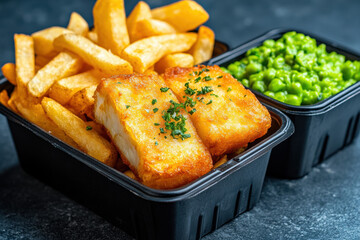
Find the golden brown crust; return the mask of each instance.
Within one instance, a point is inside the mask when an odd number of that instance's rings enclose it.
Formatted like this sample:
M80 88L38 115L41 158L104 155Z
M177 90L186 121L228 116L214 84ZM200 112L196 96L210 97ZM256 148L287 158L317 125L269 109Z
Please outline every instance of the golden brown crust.
M199 97L204 97L202 103L198 101L196 105L196 111L191 117L198 133L214 158L230 153L242 147L260 137L266 134L271 125L271 118L269 113L265 107L259 102L251 91L247 90L235 79L229 74L224 73L218 66L183 68L177 67L167 69L163 77L166 83L175 94L179 101L185 102L184 95L189 96L184 93L185 87L185 83L189 82L190 88L199 90L201 87L208 86L212 87L213 91L207 94L198 96L195 94L191 97L195 100ZM195 84L195 80L198 76L190 76L190 74L195 75L194 72L198 72L205 68L210 71L204 72L200 75L201 80ZM202 79L206 76L210 76L213 80L207 81ZM211 100L212 104L206 104Z
M99 115L101 111L106 112L110 116L107 110L109 106L116 110L116 118L123 128L125 132L117 134L125 134L133 148L134 147L140 163L136 165L134 159L129 158L128 148L116 143L114 135L110 135L121 154L121 158L140 179L142 183L150 187L161 189L166 189L179 187L192 181L210 171L212 167L212 160L209 152L197 134L188 114L184 111L181 113L187 118L186 123L187 133L191 134L190 138L184 140L178 139L174 139L168 134L160 134L160 127L165 128L165 122L162 116L163 110L167 110L170 105L170 100L177 102L175 95L170 90L166 92L161 92L160 88L166 86L162 79L156 75L129 74L131 75L122 75L102 80L96 91L95 98L95 116L98 122L102 124L110 131L111 126L101 121ZM105 98L103 105L96 104L100 97ZM152 104L153 99L157 100L156 104ZM157 112L152 111L155 108L159 108ZM159 123L159 126L155 126L154 123Z

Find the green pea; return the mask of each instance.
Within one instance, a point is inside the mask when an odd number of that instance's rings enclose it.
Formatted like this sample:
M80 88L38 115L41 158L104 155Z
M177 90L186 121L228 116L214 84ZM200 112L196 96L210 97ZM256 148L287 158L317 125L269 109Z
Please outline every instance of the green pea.
M277 92L276 94L275 92L275 97L274 98L279 101L281 102L285 102L286 97L286 93L284 92Z
M274 79L270 82L269 87L268 87L270 91L275 92L282 91L286 86L280 79L276 78Z
M247 79L242 79L241 82L244 86L249 88L250 86L249 80Z
M303 90L301 84L298 82L294 82L289 85L287 85L287 91L292 94L296 95L300 95L301 94Z
M299 96L291 94L288 94L285 99L285 103L292 105L299 106L301 105L301 98Z
M228 66L228 71L229 69L230 73L234 73L238 71L238 67L239 68L237 64L233 63Z
M270 91L266 91L265 90L264 95L271 97L271 98L275 98L275 93Z
M273 79L275 78L276 74L276 70L272 68L270 68L266 70L264 74L264 80L268 83Z
M259 72L261 73L253 74L249 77L249 82L251 86L254 82L258 81L262 81L263 79L264 74L263 72Z
M264 46L272 48L270 47L273 47L275 45L275 41L271 39L264 41L263 45L264 43Z
M344 80L348 80L351 79L356 72L356 66L350 61L346 61L344 65L343 64L342 72Z
M248 73L249 75L252 74L260 72L262 68L262 65L259 63L251 63L248 65L247 66L245 70L247 74Z
M257 81L253 83L251 87L251 88L255 90L263 93L264 92L268 89L267 88L264 82L262 81Z
M273 63L274 68L278 69L282 69L285 64L285 61L283 57L277 57L276 59L275 57L274 65Z
M313 104L317 102L320 95L320 92L312 91L310 91L304 90L303 95L303 99L302 104L307 105Z

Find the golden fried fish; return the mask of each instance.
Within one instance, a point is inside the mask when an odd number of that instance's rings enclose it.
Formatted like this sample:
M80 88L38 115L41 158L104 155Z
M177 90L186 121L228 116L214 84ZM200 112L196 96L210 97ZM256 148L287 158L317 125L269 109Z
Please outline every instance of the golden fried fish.
M192 101L197 102L187 107L191 115L191 119L200 137L208 148L214 159L217 159L223 155L233 152L260 137L266 134L271 125L271 118L269 113L265 107L260 103L251 91L245 89L241 83L240 83L229 74L225 73L217 66L199 66L201 67L184 68L176 67L167 69L164 75L165 82L181 102Z
M112 140L118 149L124 161L139 178L143 184L154 188L163 189L175 188L190 182L206 173L212 169L212 159L209 152L197 134L189 116L182 104L177 101L176 97L159 76L153 75L132 74L124 75L102 80L95 93L94 115L97 122L103 124Z

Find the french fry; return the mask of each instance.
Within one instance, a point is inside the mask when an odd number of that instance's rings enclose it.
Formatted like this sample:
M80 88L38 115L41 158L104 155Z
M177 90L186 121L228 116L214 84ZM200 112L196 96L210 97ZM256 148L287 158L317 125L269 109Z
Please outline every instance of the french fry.
M92 129L96 131L99 135L108 140L109 138L104 127L102 126L104 125L99 124L94 121L87 121L86 123L87 127Z
M81 90L88 87L92 86L96 86L99 84L102 77L100 73L96 70L88 71L62 79L56 82L50 89L48 94L50 98L51 98L63 105L67 104L74 95Z
M53 41L59 36L66 33L71 33L73 32L65 28L55 26L33 33L32 36L34 40L35 51L36 55L40 55L52 58L53 57L54 57L59 53L54 49L53 45Z
M158 61L155 65L155 71L159 73L159 74L164 73L166 68L179 66L180 67L192 67L194 64L194 59L192 55L191 54L183 53L173 53L175 54L171 54L167 55Z
M149 38L142 39L132 44L125 48L122 54L123 58L131 63L133 67L136 72L142 73L148 68L153 65L164 56L168 54L179 52L183 52L189 50L196 40L198 34L194 33L182 33L180 34L172 34L149 37Z
M82 67L83 63L81 59L71 53L61 52L44 67L38 71L32 80L28 84L28 89L31 94L36 97L40 97L44 96L53 84L60 79L76 74Z
M129 45L130 41L126 25L126 17L124 5L124 0L97 0L94 6L93 10L94 24L96 31L98 35L98 44L102 47L110 50L115 54L119 56L124 48Z
M218 167L227 162L228 158L227 160L227 155L224 155L221 159L214 164L213 169L217 168Z
M76 115L80 116L85 114L88 118L94 119L93 111L94 99L94 94L97 87L98 86L92 86L85 88L75 94L74 95L70 100L68 104L69 107L73 110Z
M141 38L137 36L138 34L137 30L135 28L136 23L139 21L152 18L151 11L151 10L148 4L142 1L140 1L134 8L128 17L126 21L128 32L130 38L130 42L134 42L136 40Z
M3 65L1 69L4 76L11 84L16 85L16 67L14 63L7 63Z
M47 64L53 59L51 58L40 55L37 55L35 58L35 65L39 67L40 68L44 67Z
M131 170L128 170L124 172L125 175L135 180L136 180L136 176L135 175Z
M23 117L29 121L43 129L64 142L76 148L78 148L77 144L68 136L53 122L46 115L41 104L28 104L23 102L25 101L15 101L15 104L17 108Z
M75 12L72 12L67 28L77 34L84 36L86 36L89 31L89 27L88 24L84 18L79 14Z
M159 20L165 21L173 26L180 32L185 32L196 28L207 21L209 17L208 13L197 3L194 1L185 0L183 1L179 1L175 3L165 6L153 9L152 10L152 17Z
M7 104L12 111L18 114L19 114L19 112L15 104L15 103L18 99L19 98L19 94L18 87L15 87L7 103Z
M97 44L98 42L98 36L94 28L93 30L89 31L87 35L87 38L92 41L92 42Z
M0 103L4 105L5 107L10 108L10 106L8 104L9 98L8 94L6 90L4 90L0 92Z
M205 26L202 26L199 28L197 40L189 52L193 55L195 64L199 64L208 60L212 57L212 55L214 47L215 39L215 35L213 31L209 28Z
M172 26L166 22L160 20L150 19L145 19L140 21L139 21L135 24L134 29L134 33L132 37L132 42L140 39L149 37L154 36L168 34L177 33L176 29Z
M132 73L133 69L129 62L126 61L115 55L103 48L98 46L86 38L75 34L64 34L59 37L54 41L54 45L56 49L63 50L68 50L75 53L83 59L87 63L98 69L102 72L106 74L112 75L121 74L127 74Z
M15 51L16 73L16 80L20 96L24 96L26 93L26 86L35 75L35 61L34 46L34 42L31 36L29 36L22 34L14 34L15 47Z
M117 157L117 152L114 146L112 145L95 131L88 128L85 122L76 116L67 109L55 101L49 98L44 97L41 103L48 117L61 129L78 144L79 148L91 156L107 165L112 166L116 163Z

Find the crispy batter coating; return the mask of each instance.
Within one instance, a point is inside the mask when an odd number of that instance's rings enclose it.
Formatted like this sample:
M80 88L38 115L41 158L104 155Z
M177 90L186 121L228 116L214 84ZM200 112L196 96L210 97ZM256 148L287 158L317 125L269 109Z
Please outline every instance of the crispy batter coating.
M218 66L209 67L201 66L200 67L184 68L176 67L167 69L164 75L165 82L175 94L179 101L184 102L187 98L182 96L189 96L198 103L195 105L196 112L190 116L197 131L197 132L215 160L224 154L230 153L242 147L260 137L266 134L271 125L271 118L269 113L265 107L259 102L251 91L245 89L241 83L240 83L229 74L224 73ZM213 90L205 94L197 93L206 87ZM186 83L190 83L187 86L196 92L190 96L191 90L186 94Z
M186 117L186 133L191 134L191 137L183 140L179 139L173 139L170 135L168 129L166 134L160 133L160 128L165 128L165 121L162 117L163 111L168 109L170 105L170 99L178 103L175 95L170 90L163 92L159 89L166 86L161 78L155 75L130 74L132 75L124 75L102 80L95 93L95 99L94 112L96 121L104 125L107 130L109 135L121 154L123 160L139 178L143 184L154 188L163 189L175 188L186 184L210 171L212 167L212 160L209 152L197 134L188 114L183 109L181 113ZM157 100L153 105L153 99Z

